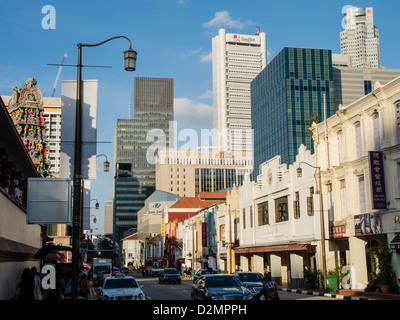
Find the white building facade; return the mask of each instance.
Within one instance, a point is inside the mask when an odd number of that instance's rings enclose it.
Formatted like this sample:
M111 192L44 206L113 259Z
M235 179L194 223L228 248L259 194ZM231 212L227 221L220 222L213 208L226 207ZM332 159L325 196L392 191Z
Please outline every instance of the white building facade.
M318 125L313 124L312 128L316 154L316 165L321 167L323 190L327 207L331 208L328 214L328 223L330 227L328 259L334 266L342 263L351 267L351 289L364 289L373 278L374 266L369 263L369 258L366 252L368 248L388 246L392 246L393 285L398 287L400 252L392 242L400 233L400 128L400 76L382 86L375 84L375 90L347 106L339 109L336 114Z
M226 151L251 151L252 141L251 129L250 96L250 82L260 73L267 63L266 34L257 30L256 35L249 35L226 33L226 29L220 29L219 34L212 39L213 88L214 145L218 145L221 150Z
M239 190L240 220L240 229L239 234L240 246L235 249L235 256L239 255L241 271L252 271L269 274L270 278L283 286L304 287L304 268L322 270L321 238L319 212L319 197L315 193L314 171L315 158L305 146L301 145L295 162L288 168L286 164L281 164L279 155L262 164L260 173L257 182L251 182L248 178ZM301 178L297 177L297 169L300 164L303 173ZM299 162L305 162L310 165L303 164Z

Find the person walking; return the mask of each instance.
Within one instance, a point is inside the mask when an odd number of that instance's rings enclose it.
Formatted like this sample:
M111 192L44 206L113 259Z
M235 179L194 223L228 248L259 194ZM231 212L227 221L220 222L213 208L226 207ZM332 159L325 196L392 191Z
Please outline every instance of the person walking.
M86 274L82 274L82 275L79 282L79 292L80 296L85 297L83 298L87 299L89 292L89 286L88 277Z
M71 297L72 278L72 271L70 270L68 270L65 275L65 278L63 282L63 286L65 290L64 295L66 297Z
M29 268L25 268L22 273L21 280L18 285L15 292L13 299L18 300L35 300L34 295L34 281L31 270Z
M37 269L35 266L31 268L31 272L33 277L34 283L34 299L37 300L41 300L43 299L41 289L41 281L39 273L38 274Z

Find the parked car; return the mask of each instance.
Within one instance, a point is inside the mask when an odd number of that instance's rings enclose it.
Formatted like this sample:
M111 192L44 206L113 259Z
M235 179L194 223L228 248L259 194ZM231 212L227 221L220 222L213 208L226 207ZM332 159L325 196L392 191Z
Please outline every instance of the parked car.
M216 270L214 270L210 268L206 269L202 269L196 272L196 274L195 274L193 279L193 283L195 283L198 278L202 275L211 274L216 274L220 273Z
M252 300L253 296L250 290L243 286L237 279L234 275L218 274L210 274L206 275L200 276L196 283L192 285L192 289L191 296L192 300Z
M128 273L129 275L129 269L126 267L122 267L121 270L121 272L127 275Z
M263 287L264 283L264 278L262 274L257 272L235 272L233 275L247 288L252 291L253 295L255 293L259 293Z
M141 289L144 286L139 286L136 280L131 276L126 276L122 273L120 273L115 276L111 277L107 277L101 289L100 288L99 298L102 300L145 300L145 295Z
M158 276L159 278L159 283L173 282L176 283L181 284L181 277L178 270L173 268L165 268L160 272Z

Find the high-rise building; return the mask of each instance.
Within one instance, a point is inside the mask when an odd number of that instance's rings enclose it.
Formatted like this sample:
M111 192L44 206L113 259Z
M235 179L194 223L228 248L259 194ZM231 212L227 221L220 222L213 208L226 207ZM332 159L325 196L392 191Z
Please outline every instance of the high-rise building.
M339 109L339 105L348 105L368 94L374 89L375 83L379 83L380 85L384 85L394 79L395 77L400 75L400 69L372 68L366 67L356 68L339 61L343 60L343 56L332 54L333 66L334 100L335 109Z
M116 124L114 157L116 165L115 171L114 192L114 236L116 241L120 240L128 230L137 231L137 213L144 205L146 199L155 189L155 160L150 159L153 155L149 155L149 149L158 139L147 139L155 131L164 135L165 143L169 143L170 130L169 126L174 117L173 100L173 79L165 78L148 78L136 77L134 83L135 92L134 119L118 119Z
M215 134L214 137L214 146L218 146L219 149L225 151L246 151L251 152L252 140L251 133L250 90L250 83L261 71L267 65L266 34L257 30L256 35L247 35L230 33L226 33L225 29L220 29L219 34L212 39L213 90L213 118Z
M346 10L344 22L344 28L340 33L341 54L348 55L351 57L351 67L367 67L380 68L380 63L379 34L378 28L374 25L373 16L373 7L362 8L354 7L350 7Z
M251 83L251 113L252 127L254 131L254 146L253 177L257 180L260 164L280 154L282 163L293 164L299 145L304 144L313 154L313 144L311 135L307 131L313 121L319 122L335 113L334 103L331 49L293 48L285 47Z
M231 152L226 152L192 149L163 149L158 153L156 167L156 189L178 195L182 197L197 197L200 192L214 192L233 187L233 185L240 186L243 182L245 174L251 173L252 167L252 159L251 154L244 156L237 155L233 156Z

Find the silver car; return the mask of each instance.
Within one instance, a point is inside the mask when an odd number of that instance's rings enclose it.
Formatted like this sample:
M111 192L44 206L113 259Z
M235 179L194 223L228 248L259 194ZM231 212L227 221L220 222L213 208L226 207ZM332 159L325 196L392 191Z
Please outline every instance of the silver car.
M122 272L113 277L107 277L101 290L99 295L102 300L145 300L145 295L141 289L144 286L139 286L136 280L131 276L125 276Z

